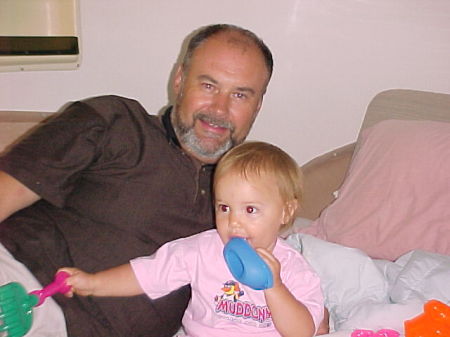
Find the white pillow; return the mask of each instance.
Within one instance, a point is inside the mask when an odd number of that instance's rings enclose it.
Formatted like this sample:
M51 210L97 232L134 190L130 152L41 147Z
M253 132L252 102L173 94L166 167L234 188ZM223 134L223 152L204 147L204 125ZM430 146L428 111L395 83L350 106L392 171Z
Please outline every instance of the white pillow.
M431 299L435 299L447 304L450 303L450 256L447 256L418 250L407 254L398 259L395 264L402 267L394 281L390 292L390 296L393 302L399 303L403 303L411 301L419 301L423 303Z
M388 284L383 274L371 259L363 252L357 249L347 247L322 240L307 234L296 233L290 235L287 240L293 247L301 252L304 257L316 271L321 279L321 283L325 298L325 304L330 313L330 325L333 330L339 330L343 322L347 320L353 312L353 308L362 303L376 303L383 304L389 302L388 295Z
M423 305L432 298L448 304L450 303L450 256L443 255L417 250L400 257L395 263L389 262L384 268L387 279L389 279L391 287L389 292L392 304L373 304L361 303L355 306L349 316L348 320L340 325L340 329L367 329L376 330L388 328L404 333L404 321L414 318L423 313Z
M417 301L410 301L403 303L362 303L354 307L349 316L349 319L340 325L340 329L344 330L365 329L375 331L383 329L390 329L395 330L403 335L404 333L404 321L415 317L423 312L423 302Z

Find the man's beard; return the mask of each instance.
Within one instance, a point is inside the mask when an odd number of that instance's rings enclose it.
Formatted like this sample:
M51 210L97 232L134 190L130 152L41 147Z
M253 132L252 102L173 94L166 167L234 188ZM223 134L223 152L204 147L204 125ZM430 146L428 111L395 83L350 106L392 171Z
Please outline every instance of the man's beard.
M219 159L223 154L236 145L236 141L232 137L234 130L233 125L229 122L206 113L199 113L195 115L192 125L186 125L181 121L180 114L173 110L174 116L173 123L173 127L180 142L194 153L201 157L209 159ZM205 146L202 142L196 135L194 129L195 120L200 120L217 126L229 129L230 135L228 139L212 148L209 146Z

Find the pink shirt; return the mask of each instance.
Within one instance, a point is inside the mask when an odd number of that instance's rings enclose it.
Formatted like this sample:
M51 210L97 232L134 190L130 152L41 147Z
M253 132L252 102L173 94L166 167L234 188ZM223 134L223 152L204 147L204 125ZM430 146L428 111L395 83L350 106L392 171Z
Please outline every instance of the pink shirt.
M224 246L216 230L211 230L189 237L180 239L167 243L151 256L137 258L131 261L131 265L142 288L149 297L154 298L163 296L183 285L190 284L192 289L192 297L183 317L183 327L187 334L193 337L206 336L210 337L219 336L230 337L248 335L254 335L260 337L281 336L276 330L272 321L270 312L265 302L263 291L254 290L235 281L226 264L222 252ZM281 277L283 282L293 295L309 309L317 329L323 317L323 297L318 276L300 254L281 239L278 239L273 255L281 262Z

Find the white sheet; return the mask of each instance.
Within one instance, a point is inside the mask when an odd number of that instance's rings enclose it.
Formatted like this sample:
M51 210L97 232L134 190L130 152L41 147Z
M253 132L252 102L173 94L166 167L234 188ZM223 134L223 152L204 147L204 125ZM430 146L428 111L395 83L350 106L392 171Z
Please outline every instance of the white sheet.
M322 280L322 286L326 300L326 305L330 312L330 325L332 333L324 336L337 337L349 336L354 329L367 329L375 331L382 329L393 329L404 335L403 321L416 317L423 312L423 304L430 299L437 299L448 305L450 301L450 256L446 256L417 250L404 255L394 262L383 260L373 260L360 250L342 246L321 240L306 234L291 234L286 240L300 251L318 273Z

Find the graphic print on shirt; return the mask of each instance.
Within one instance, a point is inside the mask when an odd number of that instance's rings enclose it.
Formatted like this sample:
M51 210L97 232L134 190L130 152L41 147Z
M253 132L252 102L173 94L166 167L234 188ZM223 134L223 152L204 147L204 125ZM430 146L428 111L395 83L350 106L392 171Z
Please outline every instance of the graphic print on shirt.
M220 318L229 320L246 325L251 325L256 327L265 328L272 326L272 322L270 310L266 305L260 306L241 298L245 296L244 291L240 289L240 286L238 282L233 280L229 280L223 284L221 289L222 293L220 295L216 295L214 299L215 305L215 312Z
M238 282L231 280L229 280L222 285L224 286L220 289L224 292L219 296L218 294L215 298L215 302L217 302L220 300L232 300L235 302L242 296L244 295L244 291L240 290L240 287Z

